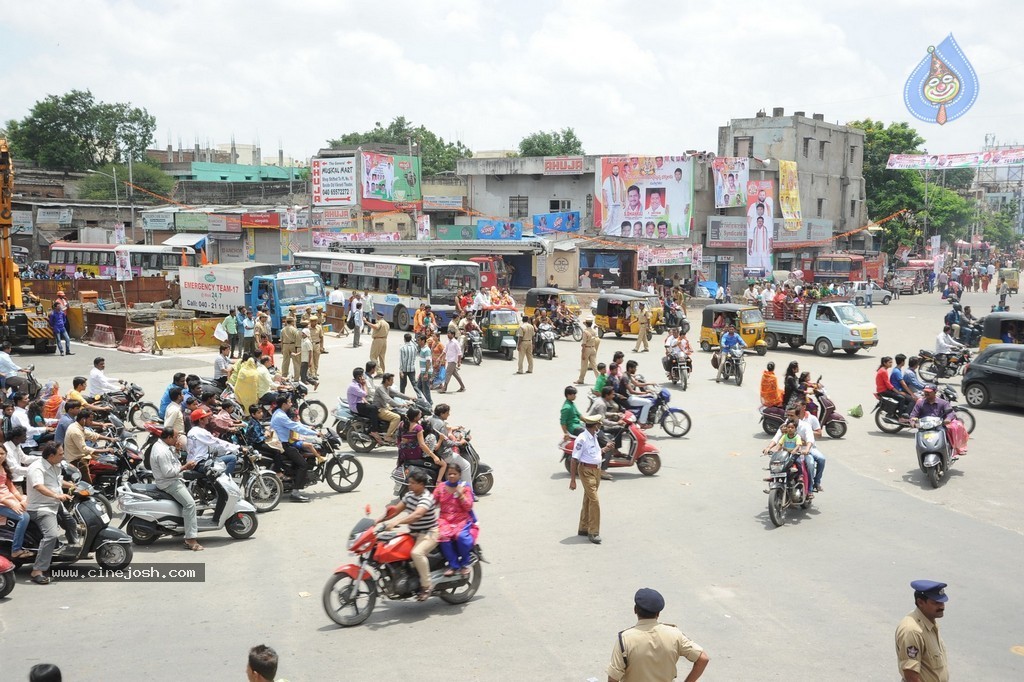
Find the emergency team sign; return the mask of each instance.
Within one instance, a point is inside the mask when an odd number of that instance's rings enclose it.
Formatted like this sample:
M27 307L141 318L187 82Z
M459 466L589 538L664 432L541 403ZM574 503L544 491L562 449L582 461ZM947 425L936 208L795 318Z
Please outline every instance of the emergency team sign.
M232 308L244 303L244 275L242 271L228 271L212 268L182 268L179 270L181 307L187 309L215 312L229 312Z
M355 157L312 159L310 168L314 206L354 206L356 202Z

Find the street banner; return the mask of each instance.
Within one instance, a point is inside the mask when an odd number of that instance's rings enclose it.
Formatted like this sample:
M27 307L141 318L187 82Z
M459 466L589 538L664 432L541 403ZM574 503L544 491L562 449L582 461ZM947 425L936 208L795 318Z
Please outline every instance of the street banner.
M535 234L540 235L547 233L558 232L577 232L580 228L580 211L572 211L570 212L556 212L545 214L537 214L533 216L533 230Z
M746 207L747 203L745 189L749 179L749 159L745 157L716 157L712 163L715 187L715 208Z
M689 237L691 225L693 197L693 160L680 155L664 156L633 156L601 157L596 174L594 222L604 235L635 238L680 239Z
M130 261L130 255L128 249L122 245L115 247L115 277L116 281L131 281L133 277Z
M392 242L401 240L401 236L399 232L382 233L349 233L325 231L312 231L312 241L314 248L327 248L335 243L342 242Z
M773 244L774 185L773 181L749 181L746 186L747 200L747 221L746 268L759 268L769 271L773 270L771 261Z
M1024 165L1024 147L997 149L981 152L946 154L890 154L886 165L886 169L909 170L1003 167Z
M431 236L431 223L429 215L421 215L416 219L417 229L417 240L430 240Z
M783 230L787 232L797 232L801 230L802 218L799 191L799 181L796 161L779 160L779 167L780 186L779 195L780 208L783 216Z
M401 208L395 204L414 203L422 200L420 161L419 157L362 152L362 208L377 210L392 210Z
M310 166L310 174L313 200L313 204L317 206L355 206L356 199L355 156L339 158L312 158Z

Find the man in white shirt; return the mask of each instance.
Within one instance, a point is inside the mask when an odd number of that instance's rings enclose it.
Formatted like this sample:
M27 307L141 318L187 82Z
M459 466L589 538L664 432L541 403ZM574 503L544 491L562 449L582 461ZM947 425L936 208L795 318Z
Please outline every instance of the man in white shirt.
M471 306L471 310L478 311L490 306L490 297L483 287L474 296Z
M200 463L211 458L224 462L227 468L226 473L230 476L234 471L237 460L236 454L240 446L215 438L206 427L212 414L206 407L200 407L191 413L190 418L193 425L187 435L187 461Z
M29 403L29 397L26 393L17 392L12 397L12 402L15 406L11 418L11 423L15 426L20 426L25 428L28 439L26 442L27 446L31 449L35 448L40 438L53 431L53 427L35 427L31 425L27 410ZM43 442L49 438L42 438Z
M174 433L177 439L175 442L179 449L185 449L187 445L187 440L184 434L185 429L182 405L184 400L182 388L175 386L169 390L171 400L166 409L163 424L165 429L170 428Z
M172 428L164 428L159 439L153 446L150 457L150 464L156 486L171 495L182 507L182 513L185 529L185 546L192 551L200 551L204 549L196 540L198 532L195 500L188 491L181 477L181 472L193 469L199 463L195 459L181 465L175 446L177 435Z
M29 467L27 475L27 510L43 535L30 576L31 580L38 584L48 584L51 580L44 573L49 570L53 552L56 546L59 529L57 514L61 502L68 501L72 498L63 492L60 465L64 454L55 444L48 444L43 451L43 455Z
M787 421L793 420L797 422L796 433L804 445L808 446L809 450L815 450L815 434L810 421L797 418L795 409L789 408L787 412ZM806 491L809 496L813 497L813 482L816 474L814 465L816 458L808 451L809 456L799 455L798 461L802 460L807 468L808 478L812 483L812 490ZM782 425L768 445L764 448L763 453L767 455L779 442L783 437L783 430L786 424ZM824 457L821 455L822 470L824 466Z
M956 353L963 347L951 337L952 327L949 325L945 325L942 332L939 333L936 338L935 351L936 355L942 354L945 355Z
M446 377L444 386L439 391L441 394L447 392L448 387L450 380L454 377L460 385L459 392L464 392L466 388L458 370L460 368L463 355L461 345L455 337L454 331L448 331L448 340L445 346L446 370Z
M93 368L90 372L87 385L86 393L90 398L112 392L122 390L122 385L118 380L109 378L104 374L105 364L105 359L102 357L95 357L93 364Z
M328 299L331 304L338 305L344 305L345 301L345 296L343 291L338 287L334 287L331 292Z
M645 217L650 218L659 218L665 216L665 208L662 201L662 195L660 191L648 189L648 207L645 213Z
M19 376L19 374L27 373L28 370L21 368L11 359L10 354L12 347L10 342L4 341L0 347L0 383L0 387L6 386L11 387L15 390L25 392L27 391L28 381L23 377Z
M570 465L570 478L569 489L573 492L576 488L576 480L578 475L584 487L584 497L578 527L578 536L587 536L593 544L601 544L602 540L599 533L600 527L600 511L598 493L601 477L602 450L596 436L602 421L601 416L587 414L580 417L586 427L575 437ZM614 448L614 440L605 447L609 449Z

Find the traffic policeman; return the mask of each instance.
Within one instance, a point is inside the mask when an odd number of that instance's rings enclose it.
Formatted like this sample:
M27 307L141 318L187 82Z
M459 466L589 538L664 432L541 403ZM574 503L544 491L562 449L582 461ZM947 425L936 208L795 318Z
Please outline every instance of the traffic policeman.
M529 316L523 315L521 324L517 332L518 341L518 369L516 374L522 374L524 359L527 360L528 368L527 373L532 373L533 369L533 341L536 333L536 329L530 321Z
M592 320L586 320L584 324L583 335L581 341L581 363L579 377L575 383L582 386L588 370L592 370L597 376L597 364L596 359L599 342L598 336L593 330L593 324Z
M649 352L648 338L651 318L651 313L643 303L639 303L638 324L639 328L638 337L633 352L640 352L641 344L643 348L643 352Z
M915 609L900 621L895 634L895 643L901 679L907 682L948 682L949 677L946 651L940 635L936 619L942 618L948 597L943 590L948 584L929 580L918 580L910 583L914 591Z
M694 682L701 677L709 661L709 657L700 646L690 640L674 625L658 623L658 617L666 603L660 593L650 588L642 588L635 593L633 608L639 622L633 627L620 632L613 647L612 658L607 670L609 682L669 682L677 677L676 665L679 658L684 657L693 664L685 682Z

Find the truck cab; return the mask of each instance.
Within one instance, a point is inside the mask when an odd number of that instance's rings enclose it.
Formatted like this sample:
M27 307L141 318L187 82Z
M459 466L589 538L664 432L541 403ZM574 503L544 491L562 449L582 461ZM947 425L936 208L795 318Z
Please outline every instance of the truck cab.
M849 302L841 300L812 301L781 307L767 304L765 318L766 330L765 341L770 351L785 343L795 348L805 345L812 345L816 354L829 357L835 349L841 349L848 354L855 354L858 350L875 346L878 342L877 327L869 321L859 309Z
M311 271L286 271L277 273L257 276L252 279L250 288L246 295L249 307L267 306L274 337L277 338L285 317L292 315L300 322L304 324L307 309L312 309L319 317L323 318L326 307L326 297L322 279Z

